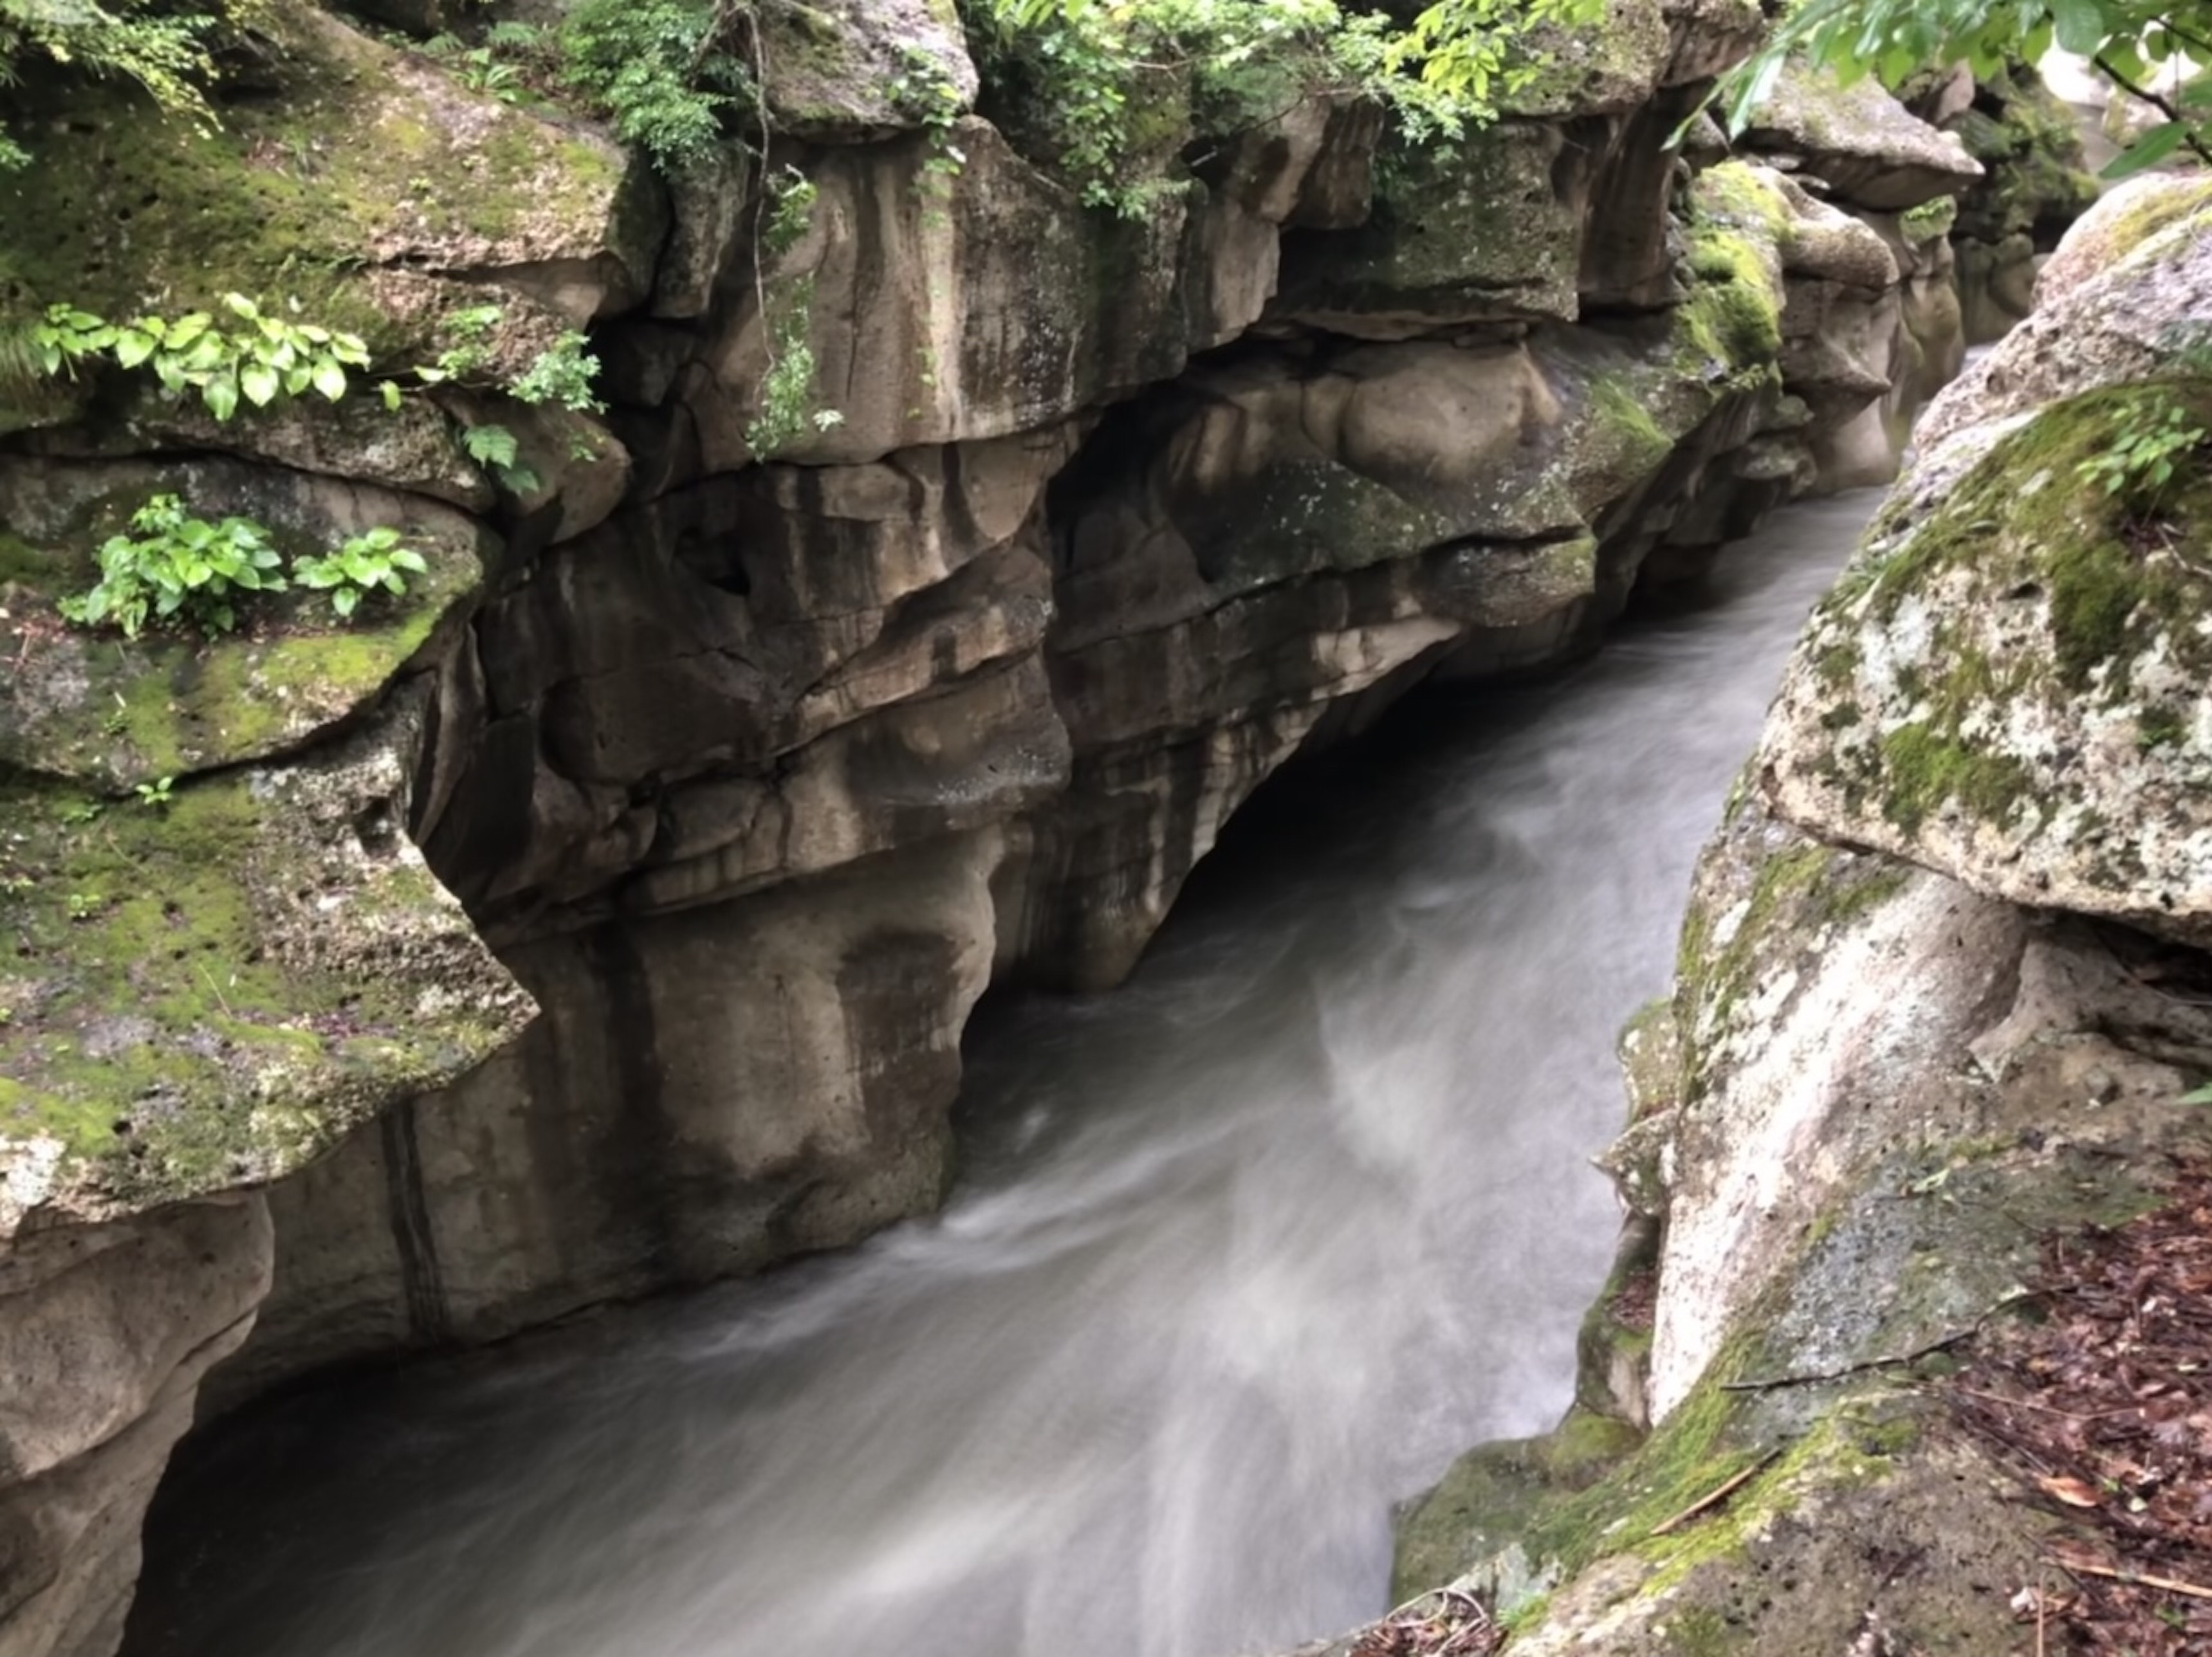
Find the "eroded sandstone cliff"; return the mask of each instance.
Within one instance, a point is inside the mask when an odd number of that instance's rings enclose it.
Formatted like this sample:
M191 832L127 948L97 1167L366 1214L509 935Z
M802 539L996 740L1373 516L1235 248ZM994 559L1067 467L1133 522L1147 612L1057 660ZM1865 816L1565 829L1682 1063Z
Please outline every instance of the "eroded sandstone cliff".
M1164 167L1181 182L1126 217L1089 208L981 114L967 51L933 8L845 0L804 43L768 40L767 151L666 183L583 121L469 90L431 58L302 4L269 8L262 55L209 131L168 124L115 90L88 120L27 94L41 163L1 180L0 288L13 307L178 313L240 293L363 336L381 373L472 350L484 376L221 420L127 373L14 384L0 409L0 759L9 798L4 904L23 943L0 981L0 1370L28 1379L0 1409L0 1650L96 1654L112 1644L145 1496L211 1364L216 1403L333 1359L500 1334L592 1303L839 1244L936 1202L948 1174L961 1026L991 982L1107 986L1127 972L1230 812L1291 753L1352 730L1422 676L1516 671L1585 647L1638 585L1680 579L1791 493L1864 480L1893 460L1897 411L1957 361L1947 246L1909 219L1978 174L1959 145L1885 102L1749 162L1687 166L1660 146L1759 27L1755 7L1720 0L1626 5L1491 127L1378 173L1379 112L1320 94ZM94 549L155 489L266 523L289 550L400 524L431 567L404 600L340 628L302 592L219 641L72 633L52 606L91 580ZM495 391L571 331L587 331L605 407L521 404ZM757 455L772 355L807 349L821 420ZM920 56L961 108L927 120L879 72ZM763 218L796 179L813 193L796 234L764 237ZM472 459L457 434L495 422L516 440L510 463Z

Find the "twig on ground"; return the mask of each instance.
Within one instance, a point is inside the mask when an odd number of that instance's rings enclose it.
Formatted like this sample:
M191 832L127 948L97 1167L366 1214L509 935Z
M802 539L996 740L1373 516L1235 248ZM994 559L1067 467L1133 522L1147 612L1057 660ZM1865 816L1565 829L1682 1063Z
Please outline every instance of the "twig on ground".
M1718 1505L1777 1460L1785 1446L1777 1445L1710 1492L1655 1527L1649 1533L1652 1538L1665 1535Z
M2170 1577L2113 1567L2083 1559L2062 1555L2053 1557L2051 1563L2071 1574L2092 1575L2128 1585L2148 1587L2212 1602L2212 1588Z

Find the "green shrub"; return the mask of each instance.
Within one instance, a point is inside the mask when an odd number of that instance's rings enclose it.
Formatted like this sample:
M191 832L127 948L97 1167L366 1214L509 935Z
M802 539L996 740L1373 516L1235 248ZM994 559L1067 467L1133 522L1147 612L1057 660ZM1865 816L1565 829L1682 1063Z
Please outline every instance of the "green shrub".
M569 331L537 356L523 374L507 385L508 393L522 403L534 405L551 402L576 412L601 412L605 406L593 391L593 384L600 365L598 358L587 351L587 337L580 331Z
M1530 39L1547 26L1595 24L1602 15L1601 0L1437 0L1403 27L1385 12L1353 10L1329 0L959 0L990 94L1015 127L1027 130L1034 154L1068 175L1088 203L1133 217L1172 184L1146 165L1194 136L1224 137L1262 123L1310 92L1330 89L1382 99L1414 142L1453 136L1495 117L1499 97L1519 88L1547 63Z
M713 154L724 143L726 118L754 103L751 79L741 62L720 46L732 22L750 9L738 0L585 0L561 23L558 43L562 84L604 112L622 139L642 146L663 172L677 173Z
M212 523L190 516L174 495L152 497L131 519L137 537L112 537L98 553L101 579L88 593L62 600L59 609L69 621L88 628L111 622L134 639L150 623L177 622L212 637L232 631L237 624L236 597L244 592L283 591L279 556L261 525L234 516Z
M397 531L380 526L348 540L331 555L302 556L293 562L293 578L303 587L329 592L334 610L341 619L349 618L364 598L378 592L403 597L407 590L404 574L423 574L428 567L421 555L404 544Z

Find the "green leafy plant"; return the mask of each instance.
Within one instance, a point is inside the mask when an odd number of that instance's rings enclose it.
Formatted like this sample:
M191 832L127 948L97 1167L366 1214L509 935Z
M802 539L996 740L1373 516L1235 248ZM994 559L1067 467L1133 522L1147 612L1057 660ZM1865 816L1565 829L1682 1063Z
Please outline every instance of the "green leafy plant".
M1595 23L1602 15L1601 0L1437 0L1401 27L1388 12L1349 9L1329 0L961 0L992 94L1031 132L1034 149L1072 179L1086 203L1127 216L1140 216L1173 181L1146 173L1147 151L1177 149L1186 135L1223 136L1261 124L1312 91L1358 92L1382 100L1415 142L1454 136L1496 117L1499 99L1525 86L1548 62L1537 43L1546 28Z
M194 628L210 637L230 632L237 626L237 604L242 594L283 590L281 561L262 525L235 516L211 523L189 515L174 495L153 496L131 519L137 536L113 536L99 550L101 579L88 592L61 600L64 617L85 628L112 623L134 639L149 626L173 622Z
M75 374L80 367L105 361L125 370L149 368L173 395L193 391L219 421L230 419L242 399L258 407L313 390L333 402L347 394L349 368L368 366L366 343L357 336L276 315L245 295L230 293L221 300L233 323L226 327L210 312L194 312L172 320L145 315L119 325L66 304L51 305L31 332L31 343L46 373Z
M787 163L763 180L763 215L759 233L759 245L770 258L780 258L798 244L811 228L813 210L818 197L817 186L795 167Z
M552 345L538 354L524 373L509 384L506 390L519 401L534 405L551 402L576 412L603 412L605 406L592 389L600 365L598 357L587 351L588 340L582 332L572 331L563 333Z
M143 782L134 785L134 792L140 804L149 807L164 808L172 803L174 777L162 776L150 782Z
M765 458L789 446L809 431L817 362L808 339L808 309L811 303L811 282L798 283L773 330L773 347L769 368L760 385L760 406L744 430L744 442L756 458Z
M215 123L204 88L217 76L210 44L233 14L228 5L204 11L184 9L149 0L0 0L0 89L17 82L27 74L62 73L125 80L137 84L163 112L207 127ZM33 158L22 144L0 138L0 171L27 166Z
M723 144L725 119L755 102L751 78L742 61L721 46L734 22L750 15L745 0L585 0L564 17L559 30L560 79L564 86L605 112L619 137L644 149L664 173L678 173L704 160Z
M526 88L515 65L501 60L492 43L471 46L452 33L440 33L422 44L422 51L441 62L458 82L466 89L494 97L502 103L514 104L526 95Z
M934 55L909 45L901 49L902 67L886 88L894 105L921 124L927 136L927 149L917 183L921 194L941 221L952 185L965 164L966 155L952 140L952 130L964 111L963 92Z
M541 482L532 469L518 463L518 443L513 433L505 427L489 423L464 428L459 437L464 451L473 462L491 470L503 487L518 495L530 494L538 489Z
M495 52L525 57L535 56L544 52L549 43L545 30L538 25L524 21L509 19L494 22L485 33L485 43Z
M2165 492L2177 474L2178 462L2203 447L2209 434L2179 403L2161 394L2132 408L2118 426L2107 447L2078 464L2078 475L2093 483L2100 483L2109 495L2120 497L2129 513L2140 522L2154 519Z
M398 597L407 592L405 575L426 574L428 565L421 555L404 544L398 531L380 525L348 540L330 555L301 556L293 565L293 577L301 587L329 592L335 612L342 619L351 617L363 599L379 592Z
M42 371L48 375L64 374L74 379L79 366L95 364L115 343L116 329L101 318L64 304L49 306L42 320L31 325L28 337L30 346Z
M447 314L442 320L443 334L453 343L431 365L419 365L411 372L423 385L434 385L451 380L465 380L482 373L494 361L490 337L505 316L504 307L496 303L460 308ZM397 383L386 380L379 388L388 408L398 408L402 392Z

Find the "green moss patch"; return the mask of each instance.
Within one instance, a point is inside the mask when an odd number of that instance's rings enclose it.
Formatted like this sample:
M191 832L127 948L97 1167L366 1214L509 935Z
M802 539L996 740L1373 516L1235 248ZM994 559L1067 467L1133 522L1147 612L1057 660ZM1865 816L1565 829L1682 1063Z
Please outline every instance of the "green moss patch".
M2145 750L2182 739L2194 706L2145 695L2136 683L2139 661L2164 657L2199 682L2212 671L2212 645L2199 629L2212 598L2203 549L2212 545L2212 470L2185 455L2168 486L2112 493L2084 467L2178 405L2192 422L2212 430L2212 384L2190 379L2112 387L2053 404L1994 446L1920 522L1894 504L1872 529L1869 555L1826 601L1808 635L1809 662L1826 703L1817 717L1832 745L1825 766L1853 811L1869 809L1908 835L1941 810L1954 808L1983 822L2011 824L2025 809L2046 822L2057 800L2037 755L2009 744L2004 734L2022 710L2043 705L2054 725L2079 721L2083 705L2124 710L2135 719ZM1879 651L1886 677L1873 676L1870 638L1912 640Z
M380 358L406 364L430 353L439 298L422 274L591 256L653 208L619 150L603 140L461 92L428 68L306 6L281 0L267 10L274 94L228 103L213 130L167 118L123 83L27 84L10 94L35 137L35 165L0 176L0 322L63 300L112 318L211 308L232 290L275 303L296 299L301 318L362 334Z
M265 1178L298 1165L390 1099L438 1085L489 1053L516 1029L526 1005L393 827L369 767L354 774L234 774L178 786L167 804L112 802L67 785L0 775L0 911L13 945L0 959L0 1140L59 1142L68 1205L80 1211L134 1206Z
M49 531L0 537L0 640L14 668L0 686L0 764L81 780L108 791L284 753L368 706L422 649L444 617L481 586L483 558L452 513L440 513L441 529L400 525L430 566L401 598L379 594L364 602L350 622L339 623L325 596L299 588L280 595L251 595L240 631L210 640L189 633L149 632L131 641L112 628L85 630L62 622L56 599L89 588L97 575L94 550L143 497L135 487L89 496ZM325 550L341 537L332 529L318 538L298 523L273 531L278 549L288 556Z
M1689 353L1718 367L1736 384L1778 380L1784 293L1779 251L1792 216L1786 202L1760 173L1743 164L1730 161L1700 174L1693 191L1686 229L1690 294L1680 311L1680 330Z

